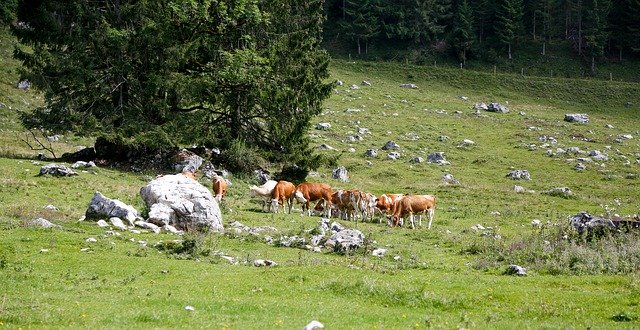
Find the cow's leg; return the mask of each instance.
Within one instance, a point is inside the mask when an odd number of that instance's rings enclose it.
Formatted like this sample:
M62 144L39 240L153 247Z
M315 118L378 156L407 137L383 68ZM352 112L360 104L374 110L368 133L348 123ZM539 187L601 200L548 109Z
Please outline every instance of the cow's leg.
M434 216L435 210L434 208L431 208L427 211L429 212L428 216L429 218L428 229L432 228L431 227L432 221Z

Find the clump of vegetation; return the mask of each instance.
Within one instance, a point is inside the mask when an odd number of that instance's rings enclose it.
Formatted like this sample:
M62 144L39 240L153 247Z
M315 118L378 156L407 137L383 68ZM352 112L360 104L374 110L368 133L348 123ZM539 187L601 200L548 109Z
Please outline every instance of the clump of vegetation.
M155 248L174 258L179 259L196 260L209 257L214 254L214 249L215 241L211 235L197 234L188 234L181 240L176 240L162 241L155 245Z
M462 253L480 256L475 262L474 268L487 270L509 264L518 264L542 274L559 275L631 274L639 271L640 259L640 232L628 232L624 233L610 232L600 237L580 235L566 225L555 225L550 228L531 233L518 240L507 242L486 237L481 237L467 244L463 249Z

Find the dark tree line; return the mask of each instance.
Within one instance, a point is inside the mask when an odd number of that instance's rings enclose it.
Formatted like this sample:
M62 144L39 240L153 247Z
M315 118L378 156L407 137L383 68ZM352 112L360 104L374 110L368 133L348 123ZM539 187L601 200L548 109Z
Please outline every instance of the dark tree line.
M417 49L441 51L448 50L463 62L467 60L470 54L480 57L489 49L499 52L509 59L516 55L518 46L531 41L547 42L557 40L568 40L577 54L590 62L594 71L596 62L606 55L627 56L640 54L640 0L393 0L326 0L327 31L333 31L336 38L355 43L359 54L366 53L369 43L405 42Z

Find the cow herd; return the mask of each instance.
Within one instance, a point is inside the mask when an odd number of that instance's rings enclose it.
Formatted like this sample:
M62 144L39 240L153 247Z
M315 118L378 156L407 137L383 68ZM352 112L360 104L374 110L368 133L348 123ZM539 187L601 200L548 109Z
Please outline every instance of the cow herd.
M359 221L373 221L376 215L379 214L379 223L386 217L389 226L403 226L404 220L408 216L412 228L415 228L414 216L418 216L418 225L422 227L421 218L423 214L427 215L429 220L427 228L430 229L433 220L436 202L435 196L424 195L386 194L378 196L356 189L339 189L334 191L331 186L325 183L305 182L298 185L283 180L279 181L269 180L262 186L250 186L250 197L262 200L262 211L278 213L279 211L291 213L294 200L302 205L302 211L308 215L317 214L327 217L336 217L344 220ZM311 202L315 202L313 208Z

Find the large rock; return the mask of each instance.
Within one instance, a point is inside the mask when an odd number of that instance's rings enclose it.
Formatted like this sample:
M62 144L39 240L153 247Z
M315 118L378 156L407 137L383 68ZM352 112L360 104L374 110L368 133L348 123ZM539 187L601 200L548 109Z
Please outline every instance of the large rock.
M449 165L450 163L445 159L444 152L436 152L429 154L427 157L427 161L430 163L435 163L441 165Z
M63 165L57 164L47 164L49 165L42 166L40 170L39 175L46 175L48 174L54 176L74 176L79 174L75 172L67 167Z
M514 170L510 172L506 175L506 176L514 180L531 180L531 177L529 172L527 171L529 170Z
M336 252L343 253L353 251L363 246L364 240L365 239L364 234L358 230L352 229L346 229L335 233L325 242L325 247L332 249Z
M223 231L222 216L218 204L209 190L198 182L183 175L165 175L150 182L140 190L141 197L150 210L148 221L158 225L169 224L184 230L197 229L206 229L217 231ZM165 206L153 206L160 203Z
M564 120L568 122L583 123L588 123L589 121L589 116L586 114L565 114Z
M570 224L581 234L586 232L590 234L597 233L601 233L606 231L613 230L617 229L614 223L609 219L597 216L593 216L587 212L580 212L569 219Z
M487 111L491 112L508 113L509 111L509 109L505 106L499 103L490 103L487 108Z
M335 179L339 180L343 182L348 182L349 180L348 176L348 172L346 168L343 166L341 166L333 170L332 175L333 179Z
M87 219L96 219L116 217L128 221L131 226L133 226L135 221L140 219L138 211L132 206L124 203L118 200L108 198L99 192L96 191L85 213Z

